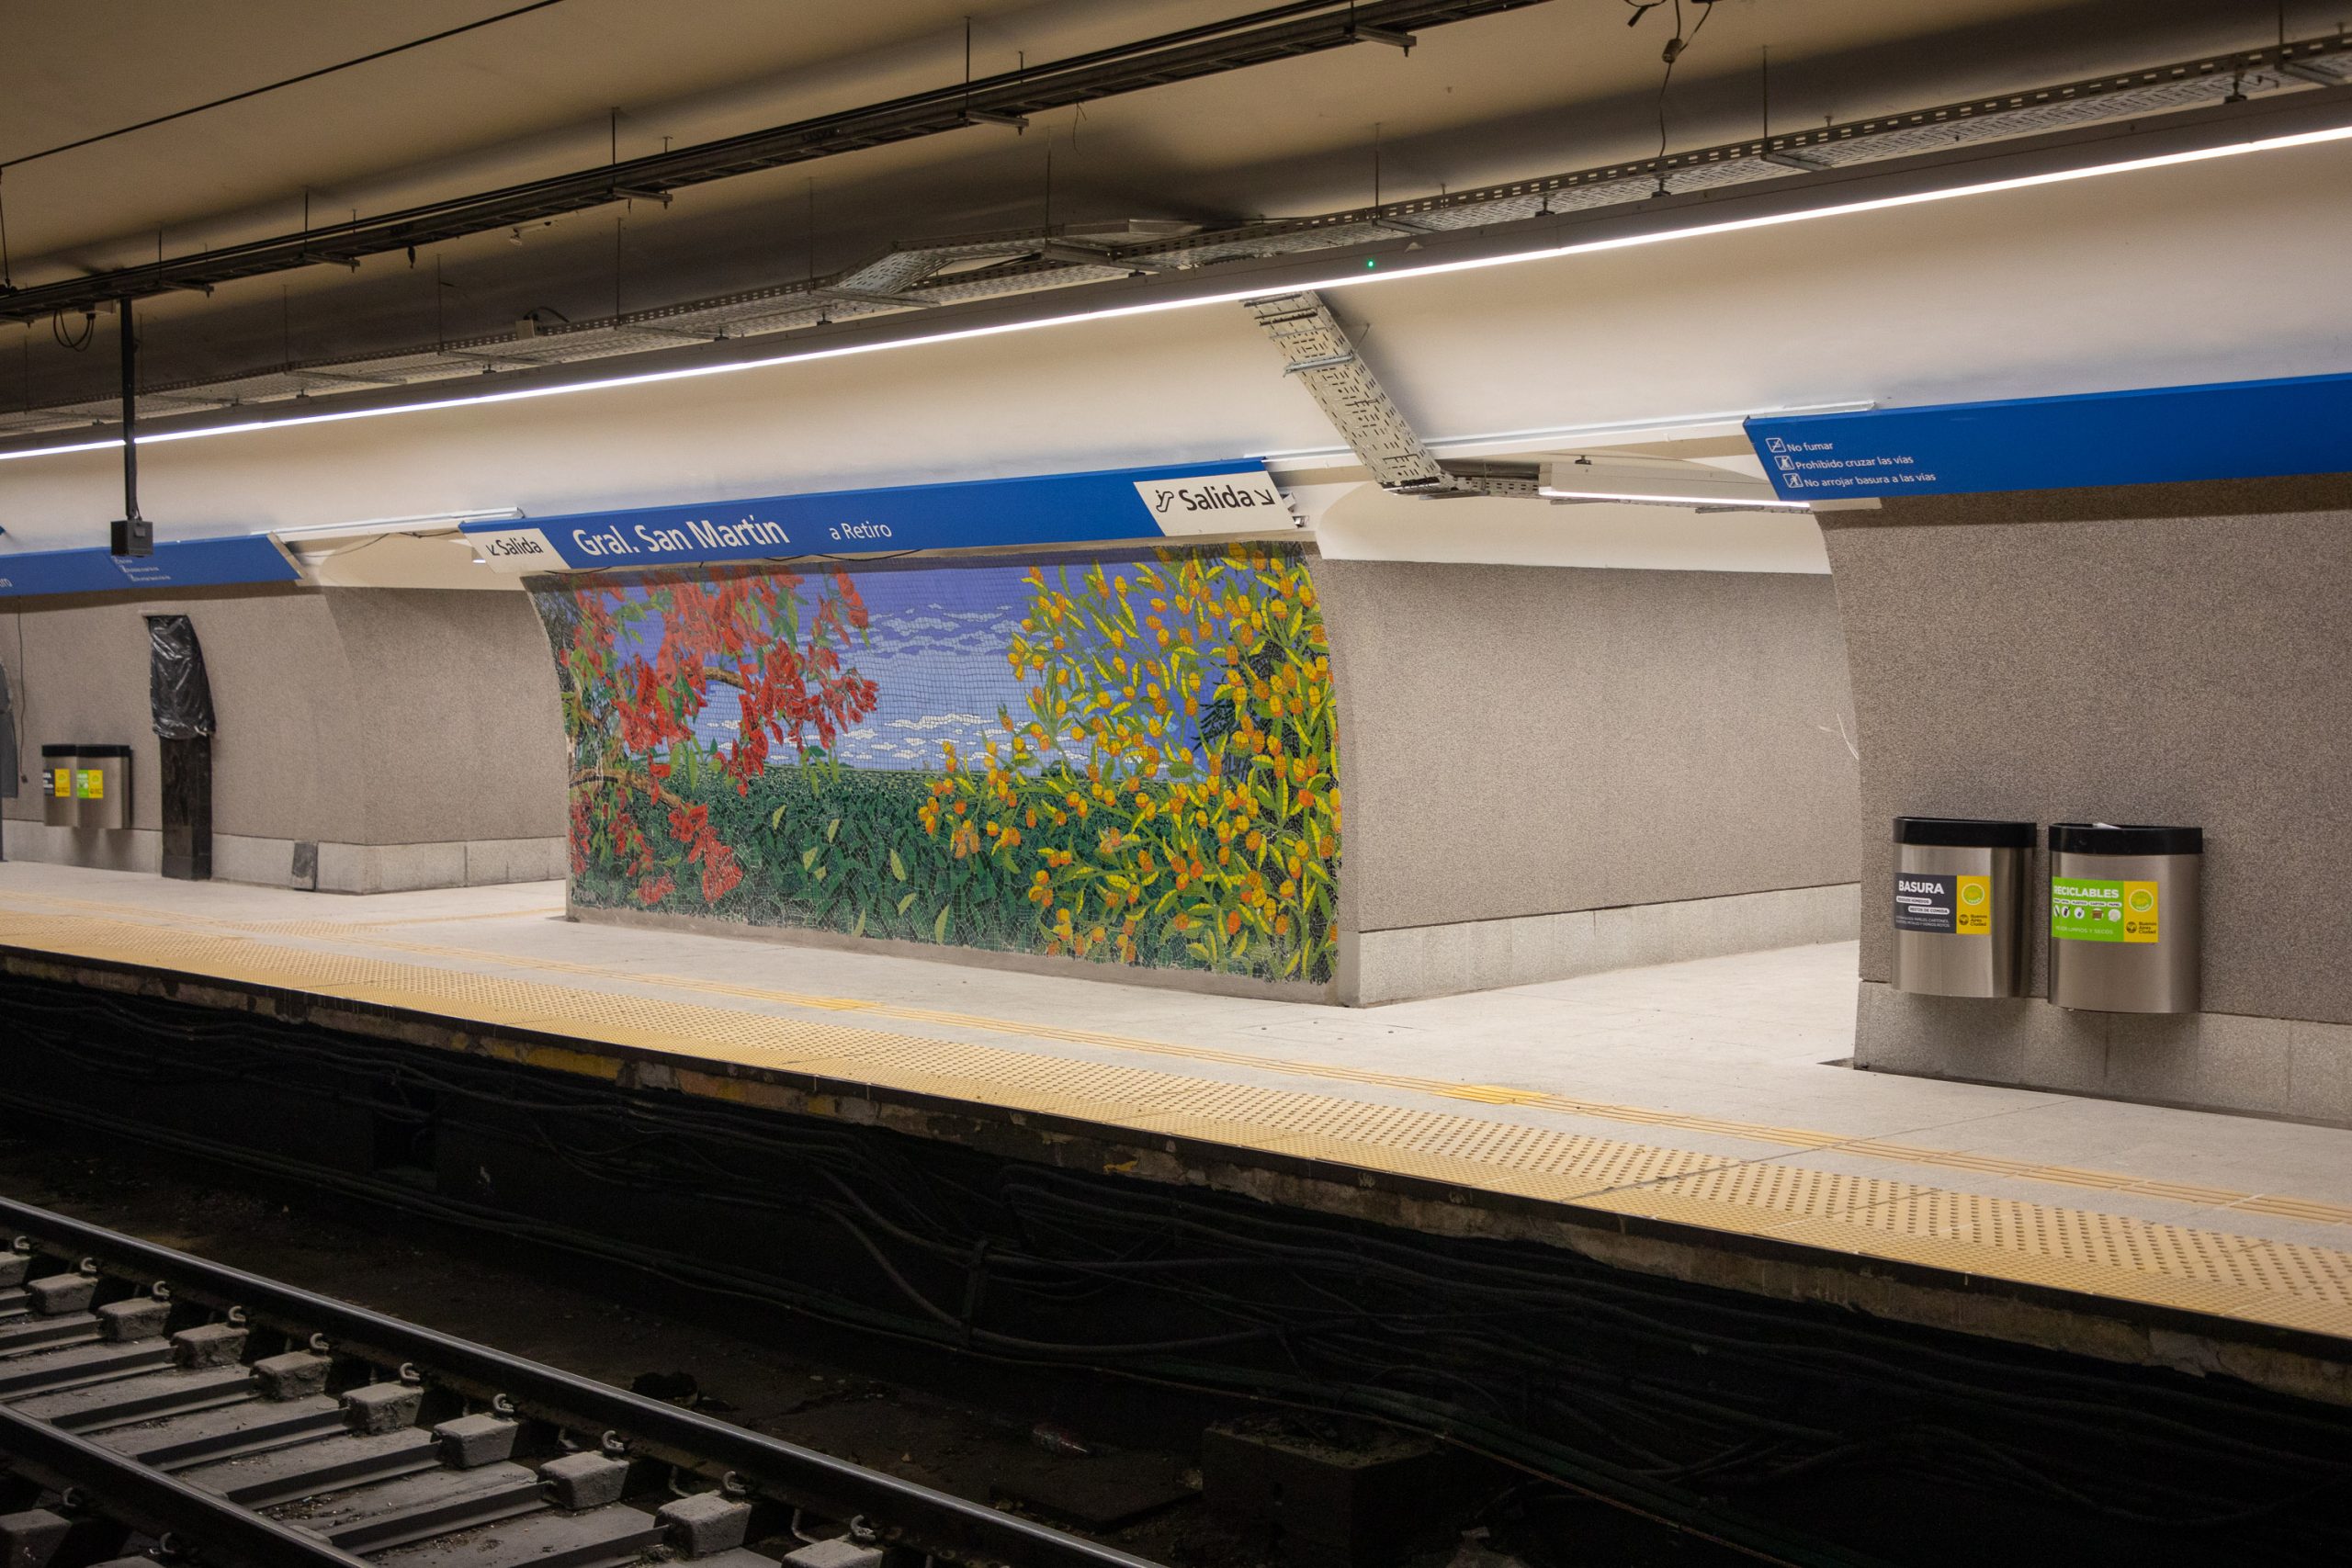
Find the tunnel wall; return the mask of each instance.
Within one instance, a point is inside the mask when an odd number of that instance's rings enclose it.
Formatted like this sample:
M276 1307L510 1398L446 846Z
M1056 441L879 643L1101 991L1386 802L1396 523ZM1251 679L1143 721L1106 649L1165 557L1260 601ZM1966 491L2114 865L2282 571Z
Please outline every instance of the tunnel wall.
M1557 978L1588 971L1853 936L1858 797L1845 666L1834 592L1826 577L1781 573L1622 570L1328 560L1318 565L1339 675L1350 827L1344 899L1355 961L1342 983L1347 1000L1365 1002Z
M1850 648L1863 761L1863 929L1858 1063L1872 1068L2352 1122L2352 851L2340 827L2352 761L2352 478L1888 502L1883 512L1830 513L1829 551ZM2205 830L2203 1012L2163 1017L2061 1010L2046 1001L2046 899L2031 897L2031 998L1974 1001L1900 994L1890 987L1891 818L1899 814L2199 825Z
M571 907L581 916L650 919L801 941L876 942L1012 966L1114 966L1119 977L1311 996L1328 993L1340 946L1340 806L1325 622L1299 546L1264 544L947 556L813 570L764 568L530 580L560 661L571 750Z
M179 594L153 600L56 601L0 615L0 652L15 693L27 781L6 809L6 852L12 857L153 873L161 860L160 770L149 712L146 613L187 614L204 648L220 728L214 739L214 874L224 880L362 893L561 876L562 740L543 636L522 594L391 590L291 590ZM107 833L45 828L30 778L43 743L126 743L133 749L132 829ZM297 875L298 845L313 850L315 873Z
M2335 372L2346 367L2343 341L2279 299L2329 297L2352 243L2352 205L2312 198L2352 179L2352 143L2334 142L2236 158L1508 266L1395 279L1336 296L1413 427L1429 438L1685 422L1711 411L1908 405ZM266 436L157 445L141 457L141 482L170 538L514 506L536 517L619 507L1192 461L1333 447L1333 429L1240 307L1221 305L547 398L272 429ZM120 506L119 454L109 447L0 466L0 526L28 548L85 543Z
M1835 598L1825 575L1611 570L1325 560L1292 547L1210 547L931 558L796 574L777 569L532 581L560 667L571 752L571 907L580 917L885 949L1181 987L1368 1003L1853 935L1857 791Z

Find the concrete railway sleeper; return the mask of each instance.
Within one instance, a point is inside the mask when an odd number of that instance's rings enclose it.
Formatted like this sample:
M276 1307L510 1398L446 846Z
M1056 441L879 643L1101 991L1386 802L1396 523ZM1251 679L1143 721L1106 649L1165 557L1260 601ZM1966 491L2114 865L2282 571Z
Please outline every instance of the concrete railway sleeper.
M512 1355L25 1205L0 1199L0 1561L14 1568L75 1568L180 1559L229 1568L605 1568L675 1559L718 1568L916 1568L928 1563L1001 1563L1012 1568L1150 1568L1140 1559L982 1506ZM780 1557L751 1543L786 1542Z

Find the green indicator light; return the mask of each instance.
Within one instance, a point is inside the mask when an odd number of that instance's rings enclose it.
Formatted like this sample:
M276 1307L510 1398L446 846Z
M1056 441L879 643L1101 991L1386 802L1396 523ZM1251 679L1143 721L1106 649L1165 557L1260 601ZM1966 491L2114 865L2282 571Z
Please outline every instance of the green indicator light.
M1372 269L1376 268L1377 263L1377 258L1367 258L1365 264L1366 269Z

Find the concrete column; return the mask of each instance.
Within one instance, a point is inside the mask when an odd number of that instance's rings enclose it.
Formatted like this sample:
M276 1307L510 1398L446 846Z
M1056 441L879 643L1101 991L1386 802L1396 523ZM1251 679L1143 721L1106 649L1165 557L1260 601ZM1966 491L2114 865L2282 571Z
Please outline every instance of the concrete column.
M2342 828L2352 748L2352 476L2325 479L1889 501L1883 510L1824 516L1851 663L1862 755L1863 933L1857 1064L1870 1068L2071 1090L2103 1096L2352 1122L2352 838ZM2046 869L2033 867L2033 998L2000 1003L1905 996L1890 990L1891 818L1900 814L2199 825L2206 830L2203 1013L2168 1017L2064 1011L2046 1002Z
M40 799L29 792L6 807L8 856L154 873L162 856L160 756L149 716L147 612L189 614L203 642L220 728L214 741L214 874L220 879L351 893L561 877L565 765L552 673L542 632L525 595L431 590L231 590L149 600L96 599L44 602L0 615L0 660L7 662L28 748L53 741L125 743L133 749L132 828L104 834L41 827Z

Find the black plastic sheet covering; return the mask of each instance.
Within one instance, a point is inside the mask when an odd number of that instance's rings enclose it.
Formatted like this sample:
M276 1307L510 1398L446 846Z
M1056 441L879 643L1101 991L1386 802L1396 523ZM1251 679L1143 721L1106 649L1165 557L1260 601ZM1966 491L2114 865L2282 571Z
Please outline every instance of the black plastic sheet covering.
M20 760L17 717L14 712L8 671L5 665L0 665L0 799L16 799L19 794Z
M215 716L203 657L194 626L187 615L153 615L145 617L151 639L151 705L154 734L164 740L180 740L209 737L215 733Z

